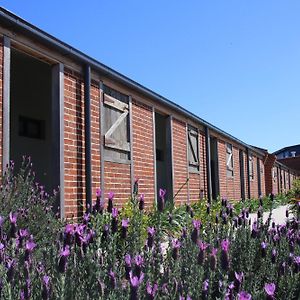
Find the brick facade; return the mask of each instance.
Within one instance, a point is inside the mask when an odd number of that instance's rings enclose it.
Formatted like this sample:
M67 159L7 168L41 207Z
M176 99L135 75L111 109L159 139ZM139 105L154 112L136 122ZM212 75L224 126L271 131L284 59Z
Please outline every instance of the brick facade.
M155 189L154 156L154 147L153 124L153 115L152 108L137 101L133 101L132 110L133 134L133 149L134 171L134 176L139 179L139 191L145 194L145 203L148 207L152 207L153 203L155 199Z
M173 117L172 124L172 135L173 147L172 151L173 159L173 176L174 174L173 183L173 197L178 193L175 199L175 204L182 204L187 202L188 196L188 185L186 182L188 177L187 156L187 145L186 124L174 118Z

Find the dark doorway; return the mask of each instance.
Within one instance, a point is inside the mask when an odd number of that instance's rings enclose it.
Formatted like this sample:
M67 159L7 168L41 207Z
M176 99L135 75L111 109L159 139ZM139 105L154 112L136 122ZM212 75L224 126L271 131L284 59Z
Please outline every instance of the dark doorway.
M212 137L210 137L210 147L211 163L211 171L212 191L212 199L216 200L219 195L219 178L218 159L218 154L217 139Z
M156 174L157 194L159 197L159 188L166 189L167 192L166 197L169 201L173 199L173 189L172 168L171 131L171 118L167 116L164 116L158 113L155 113L155 132L156 154Z
M22 52L12 49L11 51L10 86L10 128L9 132L10 148L10 153L9 158L15 162L16 170L18 170L22 162L22 156L30 156L36 176L36 181L45 186L45 190L51 193L54 188L57 188L60 182L60 172L56 162L59 162L59 119L58 117L59 111L53 109L58 108L57 97L53 97L53 93L58 94L53 88L53 67L50 65Z
M244 158L244 154L243 150L239 150L239 157L240 173L240 181L241 193L241 197L244 201L245 199L245 173Z

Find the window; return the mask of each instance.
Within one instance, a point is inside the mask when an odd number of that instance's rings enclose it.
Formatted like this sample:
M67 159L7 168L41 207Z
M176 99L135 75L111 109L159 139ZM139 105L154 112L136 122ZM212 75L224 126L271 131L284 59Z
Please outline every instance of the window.
M189 171L192 172L198 172L199 170L199 148L198 137L198 133L197 129L191 126L188 126L188 151Z
M250 153L249 158L249 175L251 180L255 179L254 178L254 162L253 157Z
M104 136L104 156L106 160L118 161L125 162L130 160L130 135L129 102L129 97L104 85L103 92L104 92L103 101L103 127L102 131Z
M234 176L234 172L233 157L233 151L232 144L226 143L226 163L227 177L232 177Z

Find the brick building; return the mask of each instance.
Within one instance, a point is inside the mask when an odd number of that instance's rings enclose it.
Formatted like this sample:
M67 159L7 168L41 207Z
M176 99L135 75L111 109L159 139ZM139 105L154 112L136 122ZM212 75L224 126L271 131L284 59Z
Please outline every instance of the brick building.
M266 168L267 159L265 151L247 144L202 119L174 103L106 66L39 29L4 9L0 9L0 139L1 168L4 169L11 158L18 165L23 154L31 155L36 171L38 180L46 185L48 191L60 185L60 201L59 205L62 215L67 217L80 215L87 205L91 205L96 188L100 187L105 195L110 191L114 191L116 205L122 205L130 198L135 178L139 178L139 190L145 194L145 200L148 206L152 205L158 195L159 188L166 188L169 201L174 201L179 204L195 201L203 197L215 198L220 195L231 199L252 198L269 193L270 189L266 183L270 172ZM295 175L293 171L285 167L290 179L280 173L280 192L284 182L286 191Z

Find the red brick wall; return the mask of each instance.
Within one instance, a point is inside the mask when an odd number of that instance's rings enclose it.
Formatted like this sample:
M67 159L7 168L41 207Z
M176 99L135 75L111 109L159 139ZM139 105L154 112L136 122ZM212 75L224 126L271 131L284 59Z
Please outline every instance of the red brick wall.
M100 167L101 159L101 155L100 151L101 147L100 142L101 142L100 131L100 123L101 125L100 118L100 98L99 83L93 82L91 86L91 157L92 167L91 165L92 171L92 198L94 203L95 199L96 188L100 188L101 166Z
M258 192L258 182L257 165L257 157L254 155L252 155L253 159L253 172L254 176L253 181L250 177L250 184L251 198L257 198L259 197Z
M153 125L153 115L152 108L145 105L137 101L133 101L132 110L133 134L133 148L134 170L134 176L139 179L139 192L145 194L145 205L151 208L155 199L155 185L154 162L154 148Z
M271 155L267 154L266 159L265 157L264 172L265 192L267 196L268 195L271 193L277 194L277 177L273 177L273 171L276 175L276 170L275 168L274 170L274 165L275 157Z
M110 162L106 161L104 164L104 191L105 189L104 195L107 200L107 194L111 191L115 193L114 204L116 207L120 207L126 203L129 199L131 194L131 183L130 168L130 164Z
M187 165L187 143L186 128L186 124L174 118L173 119L172 124L173 146L173 168L174 168L173 172L174 176L173 181L174 186L173 187L173 194L174 196L185 182L186 182L188 174ZM175 204L182 204L187 202L187 196L188 188L187 183L178 194L175 199Z
M260 166L261 182L261 192L262 196L265 196L266 195L265 182L265 176L264 163L262 159L260 159Z
M65 190L65 217L79 216L85 208L85 195L84 190L85 182L84 159L84 100L83 81L81 76L77 73L67 69L65 69L64 76L64 163L65 173L64 177L65 183L64 182Z
M218 140L218 147L219 163L220 197L226 197L231 200L241 200L240 173L239 150L235 145L232 145L233 162L234 168L233 173L233 177L227 177L227 167L226 142Z
M226 151L225 142L218 139L217 141L218 155L218 160L219 176L219 180L220 196L223 197L228 197L227 192L227 188L226 169Z

